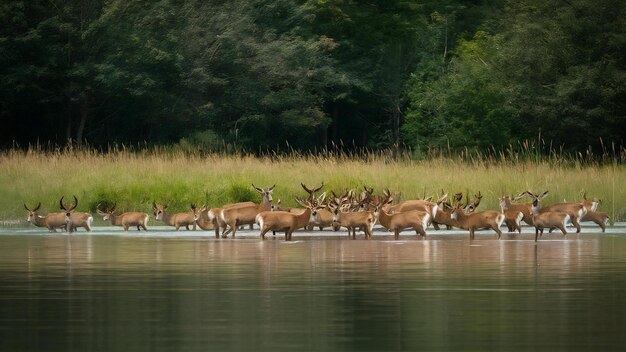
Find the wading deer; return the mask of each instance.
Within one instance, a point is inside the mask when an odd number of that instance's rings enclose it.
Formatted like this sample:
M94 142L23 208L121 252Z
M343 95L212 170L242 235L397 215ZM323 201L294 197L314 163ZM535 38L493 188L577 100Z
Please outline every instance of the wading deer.
M415 230L417 234L425 237L426 235L425 229L428 225L431 215L427 212L419 210L411 210L399 213L389 214L386 212L385 208L390 202L389 198L381 203L377 203L375 206L374 215L378 220L381 225L390 231L394 232L394 239L398 241L400 233L404 230Z
M474 239L475 230L486 229L493 229L497 234L497 238L500 239L502 233L500 229L501 224L504 222L504 214L497 211L485 211L468 214L467 215L461 203L457 203L451 214L451 218L457 221L460 228L469 230L470 240Z
M309 223L306 228L309 230L313 230L313 228L317 226L319 230L323 230L326 227L332 226L332 214L326 207L322 207L322 205L319 201L315 196L315 192L319 191L324 185L323 181L320 186L312 188L307 187L305 184L301 183L302 188L310 195L307 198L307 200L316 207L317 211L314 211Z
M537 242L539 236L542 236L544 229L547 228L550 230L556 228L560 229L565 236L567 232L565 228L567 222L571 221L571 217L568 213L561 211L547 211L544 209L540 209L540 201L549 193L546 191L541 194L534 194L526 190L525 194L531 197L532 201L531 209L533 214L532 219L535 229L535 242Z
M76 231L78 227L83 227L87 231L91 231L91 227L93 222L93 217L90 213L69 211L70 215L70 219L71 225L70 232ZM63 196L60 201L60 205L61 209L67 211L67 207L63 201ZM72 211L76 207L78 203L78 199L74 195L74 206L72 207Z
M541 208L540 212L545 212L558 211L567 213L570 217L571 224L576 228L576 233L580 232L581 228L578 220L586 214L587 210L582 203L557 203ZM529 196L534 199L537 196L527 191L523 193ZM549 191L547 191L542 194L541 198L545 197Z
M325 205L317 206L308 201L303 201L297 198L296 199L297 202L306 208L299 214L295 214L294 212L280 211L263 211L258 214L255 219L256 223L260 225L260 237L263 241L265 238L265 234L269 231L285 231L285 241L291 241L293 231L306 227L313 213L319 209L325 207ZM325 193L321 195L321 200L317 202L319 204L323 202L323 198L327 195Z
M195 204L191 204L191 212L187 212L181 213L170 214L166 212L168 205L158 204L153 201L153 210L156 220L163 221L167 225L176 227L177 232L182 225L188 230L190 225L195 232L196 229L196 219L198 215L198 212Z
M604 212L598 211L597 210L598 205L602 202L600 199L596 199L588 200L586 196L586 192L584 192L582 202L583 206L587 209L587 213L581 217L580 222L593 222L600 226L603 232L605 232L606 224L608 223L609 219L608 213Z
M387 210L389 213L393 213L406 211L411 210L418 210L425 211L431 214L431 219L435 218L439 207L438 203L444 202L448 195L447 192L435 202L428 200L423 199L421 200L408 200L398 204L389 207ZM389 194L389 190L385 190L385 194Z
M519 211L523 214L522 220L529 225L533 225L532 216L531 204L524 204L513 202L509 195L505 195L499 198L501 210L506 215L505 223L507 223L507 228L511 223L511 226L517 228L521 231L521 226L517 227L513 226L516 220ZM518 195L514 200L519 200L526 194L523 192ZM509 228L509 231L512 232L515 228Z
M199 210L197 215L196 222L199 228L206 231L210 230L214 230L214 220L209 218L208 213L210 209L205 205L203 205Z
M110 221L113 226L121 226L125 229L123 230L127 232L130 226L136 226L138 231L140 231L142 227L147 232L147 225L149 217L147 213L141 212L127 212L117 215L114 213L116 209L115 205L110 209L106 209L103 211L99 209L100 205L99 204L96 208L98 214L103 217L103 221Z
M39 204L33 209L29 209L24 203L24 207L29 213L27 221L34 225L38 227L44 227L48 228L49 232L56 232L56 229L66 229L67 224L66 219L66 212L53 213L49 213L45 216L42 216L37 213L41 206L41 203L37 203Z
M330 206L333 216L333 228L336 230L341 227L346 227L348 230L348 236L355 240L356 236L356 229L359 228L364 231L366 239L370 239L372 235L372 231L377 219L373 213L369 211L345 212L342 211L341 206L331 202Z
M262 195L262 199L261 203L252 203L252 205L234 205L230 207L222 209L220 216L221 220L225 223L228 228L221 237L225 237L228 233L232 231L232 238L235 238L236 233L238 226L245 225L253 225L257 214L263 211L271 211L272 193L275 187L275 185L265 189L257 187L252 183L253 188ZM218 230L216 227L216 237Z

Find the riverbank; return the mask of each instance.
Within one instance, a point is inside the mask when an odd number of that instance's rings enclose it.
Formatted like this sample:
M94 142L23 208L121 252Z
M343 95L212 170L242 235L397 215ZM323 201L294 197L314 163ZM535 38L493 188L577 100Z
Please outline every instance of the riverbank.
M403 199L438 195L444 190L451 193L461 192L473 194L479 191L484 195L480 209L498 209L498 197L507 193L515 194L527 190L538 192L551 191L543 204L579 200L583 190L590 197L602 199L600 210L608 212L612 220L620 221L626 219L626 167L617 163L603 165L561 161L539 160L445 158L441 157L420 160L394 159L384 154L372 154L366 157L354 158L344 155L306 156L301 155L257 157L174 152L116 150L103 153L91 150L62 150L54 152L13 150L0 153L0 221L11 221L25 217L24 203L31 208L42 202L42 213L57 211L59 197L76 195L79 200L78 210L95 212L96 205L116 205L119 210L150 211L152 200L169 204L171 211L186 211L191 203L219 206L231 202L260 199L250 184L265 187L275 184L274 200L281 199L283 204L294 205L293 197L305 195L300 182L312 186L324 183L324 190L342 191L346 188L362 189L364 185L374 188L376 194L386 187Z

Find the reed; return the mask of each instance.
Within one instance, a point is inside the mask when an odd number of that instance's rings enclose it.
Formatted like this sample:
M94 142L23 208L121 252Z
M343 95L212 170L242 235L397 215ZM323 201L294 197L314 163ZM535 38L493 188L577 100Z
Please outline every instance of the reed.
M398 193L404 199L438 194L443 190L453 193L461 191L471 194L480 191L484 196L481 209L498 209L498 197L504 193L516 194L525 190L537 192L549 190L551 194L543 203L579 200L584 189L588 196L603 199L601 210L609 212L612 220L624 220L626 216L626 168L623 163L626 153L621 149L598 159L595 155L535 154L530 147L499 152L494 150L483 153L466 151L453 155L438 151L430 151L417 157L414 153L396 154L392 151L348 153L325 150L309 154L294 152L287 154L267 153L259 156L250 154L227 155L160 147L138 149L121 146L106 151L68 146L51 150L33 146L26 150L14 149L0 152L0 221L27 218L22 203L33 206L41 201L43 212L58 210L58 199L62 196L77 195L80 201L78 210L95 212L97 204L110 205L116 203L119 210L150 211L152 200L169 204L170 211L186 211L190 203L217 206L234 201L259 200L250 183L265 187L276 184L275 199L281 198L285 205L294 205L293 196L303 196L300 181L310 185L325 182L325 190L341 191L346 188L372 187L379 193L384 187Z

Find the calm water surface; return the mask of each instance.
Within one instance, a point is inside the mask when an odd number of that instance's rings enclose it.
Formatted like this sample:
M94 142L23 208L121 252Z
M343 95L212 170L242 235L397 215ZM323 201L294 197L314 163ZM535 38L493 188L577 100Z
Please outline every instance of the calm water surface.
M406 234L399 242L379 232L372 241L350 240L344 235L295 235L292 243L271 239L261 242L256 237L257 231L238 231L238 239L217 240L203 233L153 231L147 234L99 228L91 234L49 234L33 229L0 229L0 351L250 351L314 350L323 351L498 350L592 351L623 350L626 345L626 228L621 227L599 235L594 228L584 228L582 235L548 235L535 245L529 229L522 236L504 235L500 242L490 233L479 233L471 244L465 232L436 233L425 240Z

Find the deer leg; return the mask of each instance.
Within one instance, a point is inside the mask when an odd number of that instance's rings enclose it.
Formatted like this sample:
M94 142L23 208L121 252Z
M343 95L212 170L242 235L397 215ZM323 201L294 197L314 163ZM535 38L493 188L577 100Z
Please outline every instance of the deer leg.
M559 229L563 232L561 233L565 236L567 232L566 231L565 227L562 223L559 227Z
M535 228L535 242L537 242L538 238L539 230L536 226Z
M469 231L470 235L470 240L474 240L474 229L470 229Z
M128 231L129 227L129 225L123 225L124 231ZM138 225L138 229L139 231L139 227Z
M440 230L439 224L435 222L432 222L433 226L435 230Z
M501 238L502 233L500 229L498 228L497 223L494 227L495 232L496 230L497 235L497 239L500 240Z
M600 227L601 228L603 233L605 232L605 226L606 226L603 220L602 219L596 222Z
M572 224L574 225L576 229L576 233L580 233L581 229L579 222L577 217L572 217L571 220Z
M265 234L269 231L269 227L265 227L261 229L260 234L260 239L263 240L265 239Z

